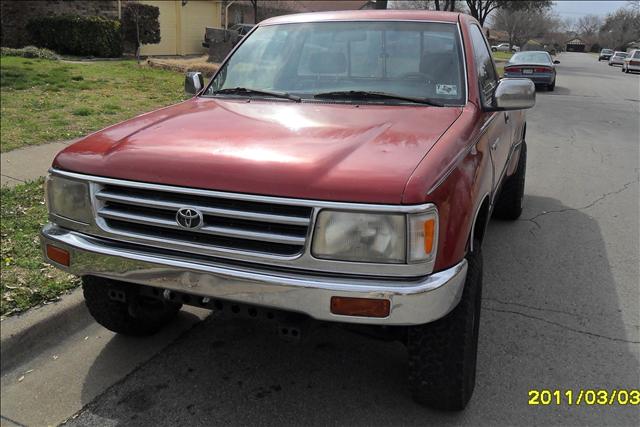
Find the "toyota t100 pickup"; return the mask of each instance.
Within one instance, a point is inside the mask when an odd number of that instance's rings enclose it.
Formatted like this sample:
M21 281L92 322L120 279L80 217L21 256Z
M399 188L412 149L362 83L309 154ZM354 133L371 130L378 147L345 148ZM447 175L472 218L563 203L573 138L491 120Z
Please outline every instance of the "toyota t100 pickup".
M188 73L184 87L194 96L183 102L120 123L90 135L57 154L46 183L50 223L42 229L41 240L46 261L82 278L86 306L98 322L118 334L151 335L172 320L184 303L266 320L290 316L349 324L350 328L385 331L405 343L409 354L409 387L416 401L443 410L463 410L474 390L482 279L481 246L490 216L516 220L522 211L526 158L524 109L535 105L535 88L529 79L499 79L479 22L464 14L420 11L347 11L280 16L260 23L231 52L206 87L200 74Z

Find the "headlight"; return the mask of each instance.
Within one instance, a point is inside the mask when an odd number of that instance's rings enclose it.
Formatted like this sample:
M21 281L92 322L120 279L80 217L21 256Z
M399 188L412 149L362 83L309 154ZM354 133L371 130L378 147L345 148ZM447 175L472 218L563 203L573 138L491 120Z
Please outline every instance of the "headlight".
M53 175L50 175L46 181L46 193L47 205L50 213L76 221L87 223L91 222L92 214L89 195L89 188L87 182L72 180Z
M378 214L322 210L317 218L312 244L312 255L317 258L345 261L398 264L405 263L430 263L434 261L437 248L438 222L437 212L434 208L426 212L417 214Z
M318 258L348 261L391 263L404 263L406 258L406 236L405 215L399 214L371 214L323 210L319 213L316 224L312 247L312 254Z

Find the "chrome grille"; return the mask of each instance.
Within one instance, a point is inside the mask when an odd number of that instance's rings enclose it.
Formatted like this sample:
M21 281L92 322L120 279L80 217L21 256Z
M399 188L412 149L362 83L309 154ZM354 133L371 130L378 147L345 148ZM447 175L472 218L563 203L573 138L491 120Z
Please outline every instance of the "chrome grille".
M157 190L108 184L99 186L94 193L97 214L103 228L110 233L130 235L155 241L166 241L172 244L183 244L187 247L193 247L239 251L289 257L302 253L306 243L312 211L310 207L261 202ZM196 229L187 229L180 226L176 220L177 211L184 207L195 208L203 214L203 225Z

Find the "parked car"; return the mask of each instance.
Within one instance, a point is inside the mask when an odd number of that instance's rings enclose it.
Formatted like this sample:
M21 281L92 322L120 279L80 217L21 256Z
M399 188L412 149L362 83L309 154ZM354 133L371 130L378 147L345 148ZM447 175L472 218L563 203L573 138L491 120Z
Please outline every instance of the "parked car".
M550 54L544 51L527 51L514 54L505 65L504 70L505 77L510 78L527 78L533 81L537 85L545 86L549 91L555 90L556 76L556 72L555 65L561 63L557 60L553 60Z
M622 65L624 61L624 59L629 55L625 52L617 51L616 50L609 60L608 63L609 66L618 65Z
M519 47L514 45L512 46L511 47L509 43L502 43L497 45L491 46L491 50L494 52L498 51L503 52L510 52L508 51L515 52L520 50L520 48Z
M608 61L614 53L615 52L611 49L602 49L600 52L598 59L599 63L603 59Z
M622 66L622 71L628 73L632 71L640 71L640 49L636 49L629 52L626 58L624 58Z
M491 216L515 220L522 213L527 151L525 109L535 105L535 87L529 79L499 79L488 43L478 22L467 14L420 11L348 11L275 17L262 22L223 63L207 87L199 73L188 73L184 88L195 96L184 102L137 117L85 137L56 155L46 184L50 223L40 233L44 255L50 264L81 277L87 309L100 324L120 334L140 336L155 333L173 319L183 304L214 309L224 313L275 322L283 336L300 337L308 318L351 325L407 344L410 391L417 402L448 411L464 409L475 387L482 286L482 245Z

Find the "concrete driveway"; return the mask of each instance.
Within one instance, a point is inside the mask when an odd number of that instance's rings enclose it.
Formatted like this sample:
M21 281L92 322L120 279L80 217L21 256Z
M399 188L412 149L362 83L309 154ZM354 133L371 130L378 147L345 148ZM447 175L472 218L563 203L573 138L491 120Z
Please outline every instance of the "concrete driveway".
M569 53L561 55L555 92L539 92L537 106L529 113L527 138L529 151L525 208L522 219L516 222L492 221L484 248L485 279L478 362L479 366L476 391L466 411L458 414L440 414L412 403L406 385L406 354L402 344L373 340L324 323L302 342L295 344L279 341L271 328L248 321L209 318L194 327L91 402L69 425L212 425L216 424L283 425L424 425L428 424L511 425L552 424L639 425L639 406L528 405L529 389L569 390L638 388L640 351L639 216L640 75L626 75L587 54ZM129 357L127 338L112 337L92 362L86 375L70 385L93 399L96 379ZM60 376L74 371L73 363L59 363Z

